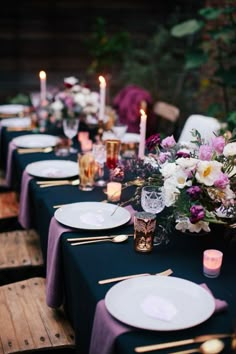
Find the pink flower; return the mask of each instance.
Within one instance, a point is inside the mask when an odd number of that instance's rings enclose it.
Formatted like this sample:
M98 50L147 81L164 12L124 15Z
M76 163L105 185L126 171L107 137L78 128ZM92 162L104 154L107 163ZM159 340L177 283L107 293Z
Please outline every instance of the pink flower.
M217 136L219 137L212 138L212 146L215 151L219 154L222 154L224 149L225 143L225 138L222 136Z
M171 148L176 145L176 142L173 136L174 135L170 136L169 136L162 140L161 145L162 147L166 149Z
M229 183L230 182L228 176L222 172L221 172L218 179L214 182L214 186L221 189L227 188L226 187Z
M212 157L213 153L212 147L211 147L208 145L201 145L199 149L199 158L202 160L206 161L210 161Z
M159 162L162 164L168 160L171 155L169 152L163 153L165 152L160 152L159 157Z

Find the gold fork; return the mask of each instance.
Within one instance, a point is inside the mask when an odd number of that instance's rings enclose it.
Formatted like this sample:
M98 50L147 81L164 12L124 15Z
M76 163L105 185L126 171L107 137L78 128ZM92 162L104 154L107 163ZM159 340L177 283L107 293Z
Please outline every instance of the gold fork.
M40 152L44 153L48 153L53 151L53 148L51 147L47 147L45 148L18 148L17 151L19 154L36 153Z

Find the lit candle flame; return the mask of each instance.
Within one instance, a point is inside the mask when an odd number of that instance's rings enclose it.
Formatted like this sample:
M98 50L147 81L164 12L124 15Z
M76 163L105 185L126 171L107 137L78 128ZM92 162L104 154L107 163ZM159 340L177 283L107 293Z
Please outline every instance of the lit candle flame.
M147 117L147 116L144 110L142 109L140 109L141 118L142 117Z
M45 71L40 71L39 74L40 79L43 79L41 80L46 79L46 75Z
M100 86L101 87L106 87L106 82L104 77L103 76L99 76Z

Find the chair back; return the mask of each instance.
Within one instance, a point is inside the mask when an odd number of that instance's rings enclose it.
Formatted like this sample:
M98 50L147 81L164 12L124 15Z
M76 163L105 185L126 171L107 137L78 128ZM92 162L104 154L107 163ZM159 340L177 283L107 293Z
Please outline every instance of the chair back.
M178 140L178 142L191 142L193 139L192 133L191 133L193 129L195 129L200 133L202 138L206 143L210 141L213 137L217 135L219 131L221 126L219 121L215 118L207 116L201 115L196 115L198 114L194 115L191 115L186 121L183 128Z

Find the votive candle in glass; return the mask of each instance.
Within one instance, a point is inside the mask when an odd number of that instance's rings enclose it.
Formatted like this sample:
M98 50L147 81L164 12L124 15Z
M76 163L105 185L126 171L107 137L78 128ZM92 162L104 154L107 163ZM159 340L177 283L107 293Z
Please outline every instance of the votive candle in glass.
M203 252L203 272L206 277L213 278L218 277L220 273L223 258L223 254L221 251L214 249L208 249Z
M107 183L107 195L108 201L114 202L118 202L120 200L121 194L122 184L118 182L111 182Z

